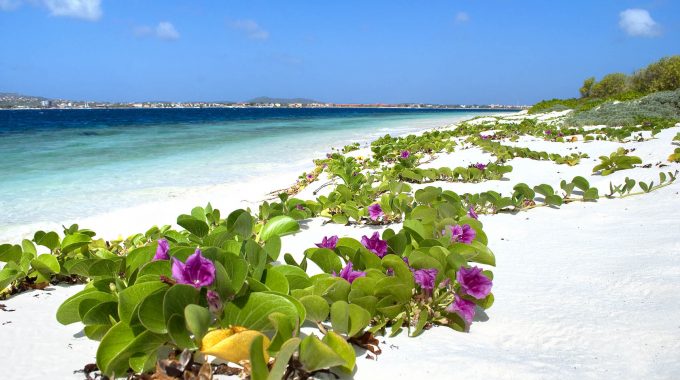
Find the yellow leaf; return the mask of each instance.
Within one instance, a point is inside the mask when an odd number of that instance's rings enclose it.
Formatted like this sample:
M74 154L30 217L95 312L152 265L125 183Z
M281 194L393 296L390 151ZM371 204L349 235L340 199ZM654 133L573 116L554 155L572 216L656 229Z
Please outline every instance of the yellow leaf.
M249 330L243 327L235 326L227 329L223 329L213 330L207 333L202 340L201 352L205 354L214 356L223 360L234 363L238 363L243 360L248 360L250 356L250 345L257 336L263 336L264 357L266 363L270 360L267 350L270 344L270 339L259 331Z

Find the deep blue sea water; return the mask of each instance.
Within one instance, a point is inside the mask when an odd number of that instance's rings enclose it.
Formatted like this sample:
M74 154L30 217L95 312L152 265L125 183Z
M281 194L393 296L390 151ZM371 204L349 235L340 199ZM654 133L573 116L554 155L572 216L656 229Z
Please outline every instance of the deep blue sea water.
M255 180L262 181L271 176L289 173L291 185L301 172L312 168L312 159L321 157L333 147L340 147L353 142L366 142L388 133L394 136L450 123L490 112L484 111L393 109L235 109L126 109L104 110L32 110L0 111L0 236L14 227L45 222L55 223L85 216L89 217L121 208L132 207L182 193L198 187L225 184L238 184Z

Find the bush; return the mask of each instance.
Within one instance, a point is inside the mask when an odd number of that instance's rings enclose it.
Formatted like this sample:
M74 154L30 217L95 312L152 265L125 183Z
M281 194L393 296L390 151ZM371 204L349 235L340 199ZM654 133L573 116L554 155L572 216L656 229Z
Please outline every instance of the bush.
M680 88L680 56L673 56L671 57L665 57L643 69L636 72L632 78L632 86L635 91L646 93L675 90Z
M632 100L621 102L607 102L591 109L572 114L565 120L565 125L576 126L594 125L621 126L628 126L640 124L645 121L654 120L671 120L676 121L680 120L680 90L672 91L659 92L645 96L636 100Z
M627 89L628 78L626 74L620 73L607 74L601 81L593 84L590 93L590 97L601 98L606 98L618 95L626 91Z

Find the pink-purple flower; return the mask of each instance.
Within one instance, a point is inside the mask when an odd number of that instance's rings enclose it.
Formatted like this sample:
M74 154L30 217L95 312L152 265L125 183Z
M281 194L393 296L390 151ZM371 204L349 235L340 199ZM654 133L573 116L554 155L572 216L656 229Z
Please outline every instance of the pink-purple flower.
M320 248L335 249L336 246L338 241L338 236L336 235L332 235L334 236L327 237L323 237L321 243L315 243L316 246Z
M209 310L214 314L219 314L223 306L221 299L219 295L216 291L212 290L208 290L206 295L207 303L208 301Z
M482 273L482 269L475 266L469 268L461 267L456 276L456 280L460 285L463 292L477 299L482 299L488 296L491 291L492 285L492 281Z
M353 265L351 261L348 261L346 266L341 270L339 274L333 273L333 277L340 277L351 283L356 279L360 277L365 277L366 273L362 271L353 271Z
M379 203L375 203L371 205L368 208L369 215L371 220L376 220L380 217L385 215Z
M458 242L466 244L470 244L474 240L476 236L476 232L468 223L463 225L458 225L450 226L451 234L452 234L451 239L452 242ZM446 235L446 230L442 231L442 235Z
M552 133L552 131L548 129L549 130L545 130L545 134L547 135L551 135Z
M197 288L204 286L208 286L212 284L215 278L215 267L212 261L202 256L201 249L197 248L194 254L188 257L185 264L173 256L172 275L177 283L191 285Z
M480 163L476 163L471 166L480 170L484 170L486 168L486 164Z
M400 158L405 159L409 158L410 156L410 152L407 150L402 150L400 154Z
M430 269L418 269L413 272L415 282L427 293L431 292L435 285L434 283L438 272L437 269L432 268Z
M372 252L376 254L380 258L384 257L387 253L388 246L386 241L380 239L379 233L376 230L370 238L364 235L361 241L362 245Z
M474 219L478 219L478 214L477 214L472 206L470 206L468 212L468 216Z
M472 320L475 314L475 304L471 301L462 298L456 294L454 300L454 302L447 306L446 311L452 313L456 313L469 324Z
M168 253L169 249L169 244L167 240L165 239L159 239L157 249L155 254L153 258L153 261L162 260L169 260L170 258Z

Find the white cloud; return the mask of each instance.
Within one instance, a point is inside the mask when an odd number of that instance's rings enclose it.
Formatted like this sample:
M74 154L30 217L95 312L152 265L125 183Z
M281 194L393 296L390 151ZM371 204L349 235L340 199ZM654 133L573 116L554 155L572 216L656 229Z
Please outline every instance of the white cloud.
M661 35L661 29L658 23L653 20L649 12L643 9L628 9L623 11L619 15L619 25L628 35L636 37L653 37Z
M470 18L468 13L464 12L458 12L455 16L455 20L454 18L455 23L459 24L466 23Z
M160 22L155 29L156 35L158 38L166 40L174 40L179 39L180 35L179 34L172 23L166 21L164 22Z
M62 16L78 18L93 21L98 20L102 15L101 0L43 0L44 4L53 16Z
M248 38L262 40L266 40L269 36L269 32L264 29L260 26L253 20L246 19L244 20L237 20L230 23L230 27L236 30L238 30L246 34Z
M165 40L176 40L180 38L180 35L172 23L165 21L159 23L156 27L146 26L139 26L134 28L134 34L140 37L148 37L146 36L154 37Z

